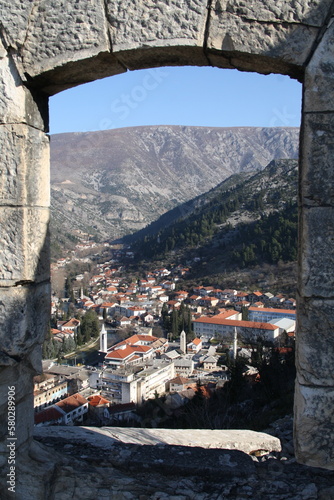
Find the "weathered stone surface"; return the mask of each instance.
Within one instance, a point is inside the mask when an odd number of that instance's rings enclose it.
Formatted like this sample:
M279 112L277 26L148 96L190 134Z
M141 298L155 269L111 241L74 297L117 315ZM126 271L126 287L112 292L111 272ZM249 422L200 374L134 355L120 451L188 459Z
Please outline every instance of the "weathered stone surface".
M30 17L35 4L34 0L0 0L1 22L3 27L2 34L5 38L7 44L16 49L20 47L24 43L28 28Z
M3 354L15 359L27 356L28 358L32 355L31 351L36 344L41 344L45 338L49 324L50 308L50 286L47 282L43 284L27 286L20 286L8 288L1 288L0 307L0 350ZM34 367L31 368L32 373L36 367L36 363L34 361ZM31 365L32 361L28 359L27 365Z
M50 184L49 149L49 139L44 133L25 125L0 125L0 154L1 158L0 177L0 205L49 207L50 203Z
M243 0L218 0L213 4L217 12L225 11L238 16L245 20L250 20L263 22L298 23L321 27L325 20L331 4L331 0L307 0L300 2L292 2L289 0L255 0L251 1Z
M304 118L304 125L301 144L301 154L303 158L302 167L300 172L301 192L303 205L310 206L330 206L334 207L334 171L333 167L334 145L334 113L308 113Z
M334 422L334 414L333 410L334 402L334 388L318 388L303 386L297 380L295 394L295 434L295 449L296 457L299 462L314 467L321 467L334 470L334 450L332 445Z
M43 90L47 95L52 95L72 87L85 83L94 81L98 79L126 72L125 66L116 59L116 57L108 52L103 52L93 56L85 55L88 57L84 58L85 54L79 54L83 57L75 57L76 54L72 54L73 61L69 61L64 64L55 64L55 67L36 77L31 84L32 89L36 87Z
M311 299L303 301L299 300L299 316L298 331L296 351L296 358L299 382L304 385L329 386L333 386L333 375L332 371L334 363L334 318L333 314L334 306L334 300L326 300Z
M73 429L68 427L51 427L47 428L36 428L36 436L42 437L47 436L54 437L59 436L71 440L77 440L108 449L117 443L121 443L147 445L171 445L195 447L225 449L242 451L246 453L251 453L259 450L274 451L280 451L281 447L279 439L264 433L247 430L217 430L195 429L188 431L181 429L154 429L132 428L105 427L101 428L89 427L82 427Z
M25 123L39 129L47 131L48 126L46 121L48 117L47 110L47 100L46 96L35 97L27 88L23 86L22 82L16 67L12 58L7 55L7 51L3 48L0 40L0 123Z
M298 287L300 295L306 297L312 297L333 298L333 280L334 258L334 207L315 207L313 208L304 208L300 216L300 225L302 226L299 237L299 245L301 245L300 258L301 262L298 280Z
M319 29L303 25L283 23L284 24L265 23L261 23L254 21L249 21L229 12L223 12L211 11L210 18L209 33L207 43L208 50L222 51L223 55L232 57L231 63L238 67L238 54L250 54L253 56L260 56L264 58L271 58L270 63L275 71L275 59L280 61L282 72L284 69L283 65L301 66L307 58L310 52ZM261 61L259 61L257 71L262 72L261 67ZM265 68L266 71L270 70L270 66Z
M126 67L131 70L150 68L165 66L182 66L186 65L201 66L206 66L210 64L208 59L201 46L180 46L175 47L163 46L161 47L152 47L139 49L125 50L117 52L117 59Z
M0 256L0 286L9 286L17 282L26 281L37 282L46 281L49 277L49 270L50 266L49 253L49 209L45 208L28 208L0 207L0 230L2 237L2 252Z
M333 57L334 49L334 18L332 18L320 43L315 51L311 60L306 69L305 76L304 105L305 112L318 111L334 111L334 100L328 97L332 94L334 82L334 61Z
M103 51L109 51L110 45L103 1L99 0L90 1L84 0L43 0L35 4L30 14L28 27L21 54L25 70L31 76L37 75L69 61L88 58L98 54Z
M53 498L68 500L79 497L85 500L95 498L109 500L114 499L153 500L242 500L246 499L263 500L317 500L331 500L330 494L333 483L333 476L331 471L316 469L296 464L294 460L280 460L278 454L269 454L258 459L249 457L242 452L217 449L190 448L177 446L115 444L111 450L88 444L65 439L60 436L56 438L40 438L39 442L33 441L29 455L20 455L17 472L17 499L22 500ZM0 485L4 484L5 472L0 477Z
M183 46L188 45L203 46L205 26L207 15L207 0L158 0L141 1L127 0L107 0L108 21L111 27L112 44L114 52L136 48L178 45Z

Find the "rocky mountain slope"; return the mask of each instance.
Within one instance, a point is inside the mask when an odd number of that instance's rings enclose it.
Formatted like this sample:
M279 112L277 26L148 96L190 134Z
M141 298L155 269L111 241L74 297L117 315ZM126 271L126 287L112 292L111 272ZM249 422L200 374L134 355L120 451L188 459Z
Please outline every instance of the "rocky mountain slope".
M235 174L208 192L195 198L163 215L159 219L137 233L124 238L137 253L137 257L145 261L160 260L160 259L189 264L201 274L222 273L227 269L242 268L266 263L275 265L279 262L294 262L297 257L297 180L298 160L274 160L261 172Z
M272 159L298 157L299 128L220 128L177 126L144 126L97 132L61 134L51 136L51 159L52 231L55 244L55 237L60 238L57 244L66 245L75 229L95 234L102 239L114 239L143 227L177 205L207 191L231 175L240 172L249 172L263 169Z

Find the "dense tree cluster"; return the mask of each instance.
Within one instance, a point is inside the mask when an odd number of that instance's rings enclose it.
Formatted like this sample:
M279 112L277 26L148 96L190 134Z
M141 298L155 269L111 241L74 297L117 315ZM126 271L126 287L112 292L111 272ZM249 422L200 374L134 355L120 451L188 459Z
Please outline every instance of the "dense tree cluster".
M168 313L168 308L166 304L163 305L162 312L162 320L164 329L169 333L172 333L173 338L177 338L180 334L183 329L187 335L188 339L190 339L192 335L192 326L191 311L189 307L182 302L179 309L175 309L170 313Z
M260 220L250 225L240 226L238 238L239 248L233 251L233 260L238 266L243 267L256 264L260 262L267 262L274 265L280 261L287 262L295 261L297 258L297 234L298 220L297 207L296 203L290 203L281 211L268 215L263 215Z
M182 217L153 234L147 234L133 245L139 257L146 259L164 258L171 252L178 252L178 255L186 255L190 251L195 251L198 256L208 255L213 246L216 254L221 253L225 261L244 267L264 262L275 264L279 261L288 262L297 260L297 212L295 187L297 176L297 169L286 170L276 178L274 185L270 185L270 175L275 176L275 170L273 166L266 173L260 172L247 181L236 178L212 190L186 210ZM243 213L252 214L251 218L258 221L254 223L237 223L234 228L228 221L231 216L237 220Z

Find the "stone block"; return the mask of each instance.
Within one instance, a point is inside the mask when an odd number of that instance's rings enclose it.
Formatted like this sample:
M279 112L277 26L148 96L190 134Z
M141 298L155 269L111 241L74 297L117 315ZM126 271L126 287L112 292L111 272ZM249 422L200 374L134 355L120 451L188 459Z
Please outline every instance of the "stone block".
M31 11L21 52L24 69L31 77L53 69L57 66L61 66L67 62L89 58L102 52L110 50L110 45L107 21L106 22L104 2L100 0L56 0L41 0L37 5L34 1L34 7Z
M1 158L0 177L0 205L27 206L49 207L50 203L50 178L49 155L49 138L42 132L26 125L8 125L0 125L0 154Z
M246 54L248 58L270 58L273 71L284 70L284 65L297 66L301 67L309 55L318 32L317 28L294 23L263 23L246 19L230 12L211 10L207 47L208 51L220 51L226 56L230 57L233 64L238 68L238 55ZM257 71L262 72L260 59L259 59ZM279 62L279 68L275 68L275 60ZM269 72L271 68L266 66L264 71ZM252 68L254 72L254 63Z
M289 0L254 0L250 2L246 0L218 0L214 3L216 11L221 12L225 11L238 16L243 19L270 23L300 23L308 25L321 27L325 20L331 5L331 0L305 0L302 2L292 2Z
M135 1L131 0L106 0L108 17L114 54L116 52L134 49L154 47L183 46L203 46L205 28L207 16L207 0L174 0L170 2L166 0Z
M0 207L0 232L2 236L2 251L0 255L0 286L11 286L16 283L28 281L33 282L41 282L49 279L50 271L49 246L49 209L43 208L26 208Z
M48 117L47 102L47 97L41 95L38 97L24 86L13 60L2 47L0 41L0 123L25 123L38 129L47 131L48 127L47 122Z
M319 113L307 113L304 117L304 125L303 129L300 154L302 158L302 166L300 172L300 176L302 203L305 206L330 206L334 207L334 171L333 167L334 155L334 113L323 114Z
M321 467L327 469L334 470L334 450L332 445L334 422L334 414L333 410L334 402L334 387L328 388L319 388L301 386L297 380L295 392L295 416L294 420L295 434L295 452L298 463L299 462L312 467Z
M0 305L0 351L9 358L14 358L16 362L25 356L31 356L31 353L36 344L42 344L48 331L50 314L50 297L51 295L49 282L38 285L22 286L7 288L1 288ZM31 371L35 370L37 366L31 366ZM31 360L28 359L27 364L31 365Z
M334 62L333 58L334 46L334 19L333 17L325 32L306 69L304 83L304 101L303 106L305 112L334 111L334 99L332 98L334 81Z
M334 300L303 299L298 299L299 308L298 323L298 329L296 349L296 363L298 374L298 381L304 385L323 386L329 387L333 385L334 343L334 318L333 314L334 306Z
M0 0L1 22L4 28L3 36L5 37L7 44L15 49L17 49L24 43L28 27L31 14L35 6L34 0Z
M334 207L315 207L313 208L302 208L300 215L300 232L299 236L300 256L300 261L298 281L298 287L300 295L306 297L333 298L333 280L334 258Z
M199 66L206 66L210 64L207 57L204 53L202 47L182 46L172 46L167 46L127 50L121 51L116 54L119 61L126 67L131 70L150 68L165 66L182 66L186 65ZM165 71L168 72L168 69L161 68L161 71Z

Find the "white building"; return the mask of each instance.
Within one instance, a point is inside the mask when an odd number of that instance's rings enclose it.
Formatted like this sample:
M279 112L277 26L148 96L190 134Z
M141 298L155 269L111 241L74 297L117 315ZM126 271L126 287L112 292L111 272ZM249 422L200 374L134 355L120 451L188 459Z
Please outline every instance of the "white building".
M296 320L296 310L287 309L263 308L249 307L248 312L249 321L264 322L268 323L272 320L286 318L293 320Z
M91 387L102 391L106 398L115 403L119 403L123 404L132 402L135 403L140 403L145 400L152 398L157 394L161 395L165 393L167 389L167 384L175 375L174 363L164 360L154 360L152 364L148 366L139 367L137 372L126 369L113 370L108 368L91 374Z

